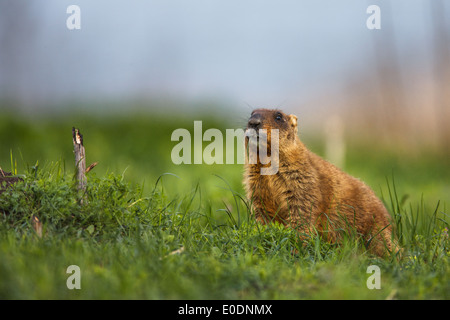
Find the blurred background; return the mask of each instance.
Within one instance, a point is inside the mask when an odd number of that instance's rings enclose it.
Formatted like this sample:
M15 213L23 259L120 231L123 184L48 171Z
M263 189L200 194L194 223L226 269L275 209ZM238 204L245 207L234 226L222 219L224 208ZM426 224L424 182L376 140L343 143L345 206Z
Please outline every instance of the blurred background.
M299 117L300 137L312 150L365 181L380 195L386 196L387 180L394 176L398 192L415 203L423 197L433 203L450 201L450 4L442 0L363 1L359 0L259 1L164 0L154 1L133 0L117 2L79 0L75 1L53 0L40 1L2 0L0 4L0 167L9 172L16 162L19 174L38 161L41 166L61 161L70 173L73 169L71 128L76 125L84 135L88 163L99 161L93 174L102 175L108 172L123 173L127 180L151 187L161 174L171 172L180 177L164 176L165 187L177 192L192 188L198 183L212 199L222 199L226 185L216 174L226 180L234 190L241 192L242 165L174 165L169 155L177 142L171 142L171 133L179 127L193 131L193 120L202 120L204 131L209 127L222 129L243 127L252 109L257 107L278 108ZM65 11L72 3L80 6L81 30L69 30L65 22L71 15ZM369 30L365 23L371 15L365 11L371 4L380 6L381 30Z

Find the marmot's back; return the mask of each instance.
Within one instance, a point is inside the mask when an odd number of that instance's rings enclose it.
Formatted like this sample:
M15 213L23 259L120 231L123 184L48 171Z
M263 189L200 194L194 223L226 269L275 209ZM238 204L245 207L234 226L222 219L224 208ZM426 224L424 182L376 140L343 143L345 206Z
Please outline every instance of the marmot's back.
M361 181L345 173L335 166L324 160L307 149L300 140L297 133L297 117L293 115L287 115L278 110L258 109L252 113L248 123L248 128L254 129L279 130L279 155L278 172L273 175L261 175L260 171L263 166L260 162L253 164L245 163L244 183L248 197L251 201L257 219L264 223L274 220L295 228L302 234L309 234L313 227L325 237L331 241L339 241L339 230L354 230L363 237L367 242L371 239L369 248L378 255L383 255L387 249L394 250L391 239L392 229L390 225L390 217L385 207L372 190ZM272 142L268 141L266 145L270 147Z

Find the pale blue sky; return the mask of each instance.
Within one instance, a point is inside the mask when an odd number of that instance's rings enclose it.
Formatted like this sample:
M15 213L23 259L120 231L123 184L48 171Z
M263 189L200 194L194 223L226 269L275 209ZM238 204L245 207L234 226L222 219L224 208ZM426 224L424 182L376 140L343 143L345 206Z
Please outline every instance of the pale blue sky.
M347 78L357 73L369 72L374 56L373 51L376 37L390 36L396 45L398 60L408 68L429 68L431 27L430 1L418 0L375 1L349 0L270 1L171 0L148 1L140 0L117 1L101 0L43 0L39 1L3 0L0 6L0 98L9 95L26 103L49 104L73 98L84 100L144 99L153 97L191 100L212 99L226 99L238 104L267 105L298 103L323 93L341 90ZM70 31L66 27L66 7L73 3L81 8L81 30ZM366 29L367 7L373 3L381 7L381 30ZM450 9L447 4L445 8L447 17Z

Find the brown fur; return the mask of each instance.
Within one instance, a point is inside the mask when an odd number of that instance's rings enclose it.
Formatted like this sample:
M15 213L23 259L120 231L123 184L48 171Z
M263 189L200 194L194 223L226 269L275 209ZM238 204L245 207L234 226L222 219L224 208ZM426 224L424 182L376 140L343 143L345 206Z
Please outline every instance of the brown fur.
M314 229L329 241L335 242L340 240L340 230L355 231L363 238L371 251L380 256L386 254L386 249L393 250L394 246L391 240L392 229L390 225L390 217L385 207L370 188L361 181L347 174L310 151L306 147L300 140L297 133L297 117L293 115L287 115L278 110L258 109L252 112L248 127L256 129L268 129L268 141L270 137L270 129L279 129L279 172L273 175L261 175L260 170L263 165L259 162L254 164L245 163L244 183L247 195L251 201L257 220L263 223L277 221L283 224L297 229L302 237L307 237ZM258 119L256 125L254 119Z

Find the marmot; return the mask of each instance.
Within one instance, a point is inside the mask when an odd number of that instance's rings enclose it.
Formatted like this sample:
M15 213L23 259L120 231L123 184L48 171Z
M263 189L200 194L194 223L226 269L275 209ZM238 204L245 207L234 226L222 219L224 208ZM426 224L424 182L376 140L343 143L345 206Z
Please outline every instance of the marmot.
M301 237L307 237L314 230L331 242L340 241L340 231L354 232L363 237L366 245L373 253L382 256L387 252L395 249L392 239L392 228L390 224L390 215L383 204L369 187L361 181L345 173L338 168L307 149L298 137L297 120L296 115L287 115L280 110L256 109L252 113L247 125L247 129L254 129L257 133L261 129L267 129L267 152L270 156L270 129L278 129L279 141L278 173L271 175L260 175L261 168L268 166L261 164L259 157L255 164L245 162L244 183L247 196L250 200L257 220L263 223L277 221L298 230ZM248 136L245 143L248 149Z

